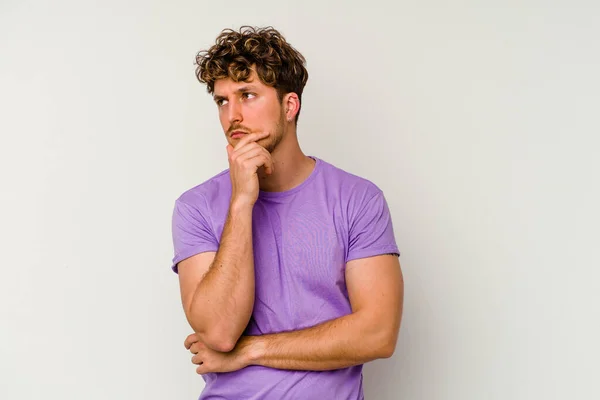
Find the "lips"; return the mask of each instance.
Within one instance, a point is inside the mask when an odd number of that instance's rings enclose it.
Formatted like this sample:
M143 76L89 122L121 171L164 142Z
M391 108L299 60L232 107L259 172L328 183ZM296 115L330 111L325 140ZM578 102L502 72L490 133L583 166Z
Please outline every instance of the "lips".
M247 134L246 132L240 131L235 131L231 133L231 137L234 139L240 138Z

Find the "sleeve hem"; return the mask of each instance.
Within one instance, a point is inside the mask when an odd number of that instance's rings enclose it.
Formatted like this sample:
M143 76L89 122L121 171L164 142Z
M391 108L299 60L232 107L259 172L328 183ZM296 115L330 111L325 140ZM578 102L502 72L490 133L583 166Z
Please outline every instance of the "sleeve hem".
M201 245L190 248L174 257L172 263L171 268L173 272L178 273L178 263L188 258L201 253L208 252L216 252L218 249L218 247L211 245Z
M400 256L400 252L396 246L386 246L388 247L383 247L371 249L367 249L353 252L348 254L346 262L357 259L371 257L386 254L392 254Z

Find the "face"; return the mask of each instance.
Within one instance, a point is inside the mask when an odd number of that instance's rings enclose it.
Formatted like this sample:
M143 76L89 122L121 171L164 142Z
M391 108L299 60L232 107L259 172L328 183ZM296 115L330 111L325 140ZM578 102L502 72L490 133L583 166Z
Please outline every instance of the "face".
M220 121L227 139L233 147L245 134L259 132L269 132L269 136L257 142L270 152L274 150L284 136L285 130L285 116L282 105L275 89L262 83L256 72L253 70L247 82L235 82L229 78L216 81L214 85L214 98L218 108Z

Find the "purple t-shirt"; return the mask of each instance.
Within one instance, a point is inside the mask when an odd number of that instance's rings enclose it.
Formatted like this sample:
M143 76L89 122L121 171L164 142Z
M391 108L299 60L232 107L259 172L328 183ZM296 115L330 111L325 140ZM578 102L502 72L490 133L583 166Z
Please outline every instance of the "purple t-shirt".
M399 254L395 239L388 206L381 190L372 182L351 174L313 156L316 162L313 172L301 185L284 192L261 192L253 210L253 238L255 269L255 302L252 316L244 335L259 335L306 328L352 313L345 281L345 265L350 260L390 253ZM363 399L362 378L362 365L331 371L302 371L280 370L258 366L250 366L235 372L203 375L206 385L200 399L256 400L311 399ZM175 202L172 225L174 246L173 270L177 273L177 263L193 255L208 251L217 251L228 211L231 189L230 172L226 170L207 181L183 193Z

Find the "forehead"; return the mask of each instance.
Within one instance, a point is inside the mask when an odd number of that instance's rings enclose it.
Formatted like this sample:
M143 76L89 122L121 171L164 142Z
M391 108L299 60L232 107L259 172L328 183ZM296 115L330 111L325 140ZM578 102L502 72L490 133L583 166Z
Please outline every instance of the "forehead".
M238 91L241 89L256 90L268 88L258 77L258 76L254 70L252 70L250 76L246 81L242 81L236 82L229 78L219 79L215 81L214 86L214 95L223 95L234 92Z

